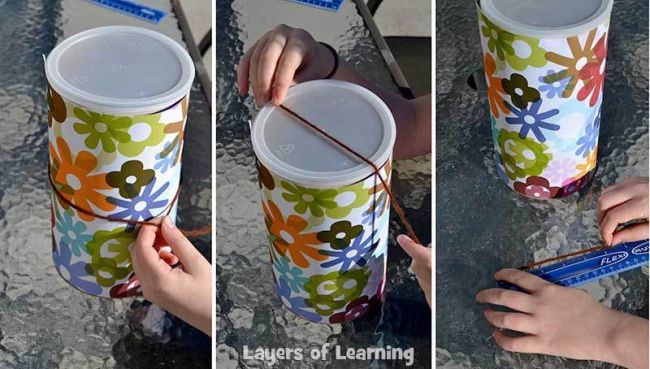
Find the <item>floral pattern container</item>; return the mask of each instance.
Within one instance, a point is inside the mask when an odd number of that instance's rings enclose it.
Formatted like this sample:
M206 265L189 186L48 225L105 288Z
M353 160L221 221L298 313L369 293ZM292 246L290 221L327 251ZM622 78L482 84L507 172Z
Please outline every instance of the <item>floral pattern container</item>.
M284 306L302 318L319 323L342 323L350 321L382 306L386 281L386 265L390 202L382 182L367 163L360 162L312 129L297 121L280 108L266 106L258 114L252 126L252 136L262 201L261 206L267 233L274 290ZM291 87L285 105L371 160L377 165L386 184L390 185L392 148L396 137L393 118L385 104L369 91L359 86L340 81L312 81Z
M578 191L588 183L596 168L606 59L609 18L613 0L592 0L556 7L558 0L543 1L483 0L477 6L481 42L497 171L502 180L512 189L525 196L538 199L550 199L569 195ZM564 9L565 14L553 16L557 9Z
M93 216L93 214L131 221L149 220L168 213L174 220L176 215L176 199L181 177L181 158L191 83L193 79L193 64L184 49L174 41L155 32L133 27L103 27L80 33L64 41L51 52L46 61L48 117L49 161L48 169L53 190L51 197L52 219L52 248L54 264L61 277L75 288L92 295L117 298L140 294L139 283L132 270L128 248L136 238L138 227L133 224L117 222ZM153 81L156 73L175 71L176 75L165 82ZM177 59L156 66L151 58L158 58L162 53ZM91 63L101 57L104 63L98 68ZM110 76L116 87L104 86ZM139 90L120 90L120 84ZM153 49L142 44L159 43ZM152 70L152 74L142 74L143 68ZM69 57L75 57L74 66L70 66ZM166 90L164 84L176 80ZM120 65L120 71L115 72L114 67Z

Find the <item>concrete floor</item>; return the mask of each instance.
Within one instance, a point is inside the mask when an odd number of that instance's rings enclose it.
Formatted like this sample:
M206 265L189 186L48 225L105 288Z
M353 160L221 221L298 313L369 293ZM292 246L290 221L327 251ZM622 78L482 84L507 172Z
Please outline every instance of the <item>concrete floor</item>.
M393 36L412 37L431 37L431 12L432 0L384 0L375 15L375 20L380 30L385 37ZM210 30L212 23L212 11L206 11L210 5L211 0L181 0L181 4L189 22L192 34L196 42L200 41L204 34ZM402 48L398 50L394 48L394 52L399 62L403 63L403 69L418 68L417 75L421 74L421 61L416 60ZM211 48L205 55L203 59L208 73L212 79L213 67ZM408 79L414 81L422 78L414 78L413 74L405 70ZM424 65L430 66L430 57L427 64L425 60Z
M375 21L384 36L431 37L431 31L432 25L431 16L432 0L383 0L375 15Z
M194 39L198 44L205 34L211 30L213 13L212 6L212 0L180 0L181 5L186 16ZM212 79L213 72L212 49L210 48L203 57L203 61L206 69L211 79Z

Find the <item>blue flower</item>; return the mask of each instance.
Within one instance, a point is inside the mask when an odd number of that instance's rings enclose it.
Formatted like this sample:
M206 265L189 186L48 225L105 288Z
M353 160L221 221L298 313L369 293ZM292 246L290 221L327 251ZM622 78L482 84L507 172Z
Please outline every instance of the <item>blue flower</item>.
M72 218L70 211L64 211L62 218L60 213L56 210L56 216L57 220L56 224L56 228L60 235L60 242L64 243L69 246L73 254L78 257L84 252L87 253L87 243L92 240L93 236L85 233L87 226L81 221L75 223Z
M59 242L59 247L54 247L53 255L54 263L60 275L72 285L81 290L91 294L98 295L102 293L102 287L93 282L81 279L89 276L86 270L86 264L82 262L71 263L72 255L71 251L67 244L63 242Z
M546 98L552 98L556 96L561 97L571 77L567 74L565 78L555 81L551 83L547 83L543 80L549 76L556 75L555 70L548 70L547 76L540 76L538 80L543 84L539 87L539 91L543 93L546 92Z
M593 123L593 127L597 129L599 129L601 121L601 116L600 105L598 108L598 111Z
M596 125L597 121L599 126L599 113L596 119L593 124L587 124L585 128L585 134L577 140L578 149L576 151L576 155L580 155L584 158L586 158L590 152L594 149L597 144L599 133L599 129Z
M109 197L107 201L124 209L124 210L110 215L113 217L122 219L136 221L141 220L149 220L160 214L153 215L151 211L155 209L164 209L168 203L167 199L157 200L166 190L170 186L168 181L152 194L153 189L156 182L156 178L145 187L142 193L135 197L130 199L121 199ZM128 230L133 230L135 226L134 224L130 224L125 228Z
M340 250L320 250L321 254L329 256L331 259L321 264L322 269L340 265L340 272L346 272L355 264L362 268L367 262L367 258L370 254L369 253L377 247L379 241L373 242L376 230L372 234L372 236L364 240L363 239L365 231L362 231L353 241L348 247Z
M505 103L512 113L518 117L506 117L506 122L515 125L522 125L518 135L523 139L527 137L528 134L531 130L539 142L545 142L546 140L541 130L544 129L554 131L558 131L561 126L543 121L560 113L558 109L553 109L543 113L538 113L542 103L542 99L540 99L532 103L530 109L522 109L520 110L506 102Z
M306 304L306 298L298 296L292 297L292 291L288 284L284 280L280 279L276 285L276 292L285 306L287 306L291 311L300 316L306 319L317 322L322 320L322 317L314 312L306 309L310 309Z
M274 265L279 279L285 281L294 292L298 292L302 290L304 285L308 279L302 276L303 271L299 268L289 265L287 257L276 255Z
M377 197L376 205L373 213L373 203L371 200L369 208L361 215L363 216L362 220L362 224L370 225L373 221L377 222L380 218L385 210L386 202L388 200L388 196L386 192L382 192L382 194Z
M174 166L174 159L178 150L179 146L172 141L164 145L164 149L160 153L156 154L157 163L154 165L154 169L158 170L162 173L164 173L169 169ZM166 156L162 156L168 149L171 144L175 144L174 145L170 152L168 152Z
M502 165L500 154L496 151L495 150L494 158L497 172L501 179L508 185L510 184L510 181L507 175L502 167L503 163Z

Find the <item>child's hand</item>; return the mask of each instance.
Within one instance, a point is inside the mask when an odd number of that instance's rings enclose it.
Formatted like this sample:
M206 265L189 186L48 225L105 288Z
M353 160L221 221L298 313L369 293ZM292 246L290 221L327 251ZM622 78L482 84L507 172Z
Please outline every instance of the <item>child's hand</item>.
M211 336L212 306L212 299L211 295L212 277L211 267L209 263L194 247L189 241L173 224L169 218L165 217L162 222L161 231L163 240L156 238L157 228L153 226L144 226L140 229L138 237L131 250L131 258L134 271L141 284L144 297L205 333ZM174 254L156 250L155 245L164 243L170 246ZM182 265L173 269L170 265L177 258Z
M399 235L396 240L404 250L412 259L411 269L415 272L416 277L421 288L425 295L426 300L431 308L431 298L432 290L431 286L432 254L432 249L429 247L425 247L416 243L408 237L404 235Z
M502 306L515 310L517 312L501 312L487 308L483 314L491 324L500 329L495 330L493 335L498 345L509 351L546 354L585 360L599 360L635 368L648 368L648 320L615 311L602 306L583 290L558 286L528 273L514 269L505 269L496 273L495 278L516 285L525 292L495 288L482 291L476 296L478 302ZM515 337L507 335L500 328L529 334L525 336Z
M274 105L280 105L286 96L289 87L293 84L325 77L334 67L334 59L329 50L316 42L310 34L304 30L290 27L286 25L280 25L264 35L245 53L238 66L238 81L239 91L241 95L247 94L249 89L249 80L254 94L257 106L262 106L271 100Z
M603 239L607 245L614 245L622 242L642 240L648 238L649 233L648 216L648 196L649 186L647 177L632 177L621 183L612 186L602 191L598 204L598 220L601 230L601 234ZM638 224L632 225L616 232L618 225L634 220L642 220L643 222Z

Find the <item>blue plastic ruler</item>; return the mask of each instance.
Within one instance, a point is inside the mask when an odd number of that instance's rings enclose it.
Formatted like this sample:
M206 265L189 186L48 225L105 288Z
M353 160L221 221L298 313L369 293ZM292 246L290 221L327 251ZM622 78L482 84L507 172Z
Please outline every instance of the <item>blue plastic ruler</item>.
M342 4L344 0L288 0L293 2L298 3L304 4L337 12Z
M157 24L168 14L161 10L124 0L86 0L92 3L129 15L133 16L152 23Z
M649 243L647 239L641 241L622 243L609 248L596 251L567 260L561 261L550 265L528 270L528 272L550 282L564 286L577 286L601 279L610 275L616 274L648 264L648 259ZM505 288L510 288L514 286L504 282L498 282L499 286Z

